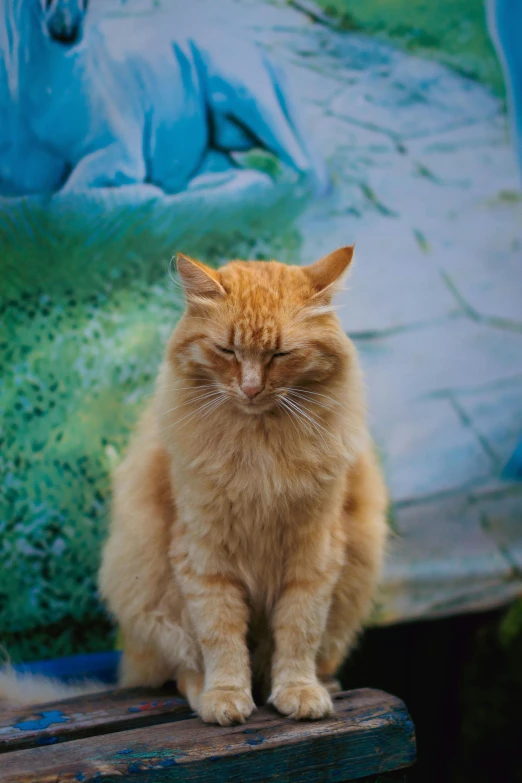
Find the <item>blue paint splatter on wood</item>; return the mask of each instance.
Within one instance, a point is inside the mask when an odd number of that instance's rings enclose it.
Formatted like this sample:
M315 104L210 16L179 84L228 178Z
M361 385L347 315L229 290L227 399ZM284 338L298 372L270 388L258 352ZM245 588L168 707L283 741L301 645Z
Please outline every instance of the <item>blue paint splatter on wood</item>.
M173 759L169 759L161 760L158 764L159 767L166 768L171 767L177 764L177 762L175 758ZM179 755L187 755L183 753Z
M244 743L252 746L257 746L263 744L265 740L264 735L258 734L259 730L257 729L245 729L243 733L246 734L254 734L258 736L247 739Z
M45 729L52 725L68 722L71 719L58 710L51 710L40 713L33 719L20 722L14 725L14 728L27 731Z
M245 743L246 744L250 746L257 746L263 744L265 740L264 737L260 736L260 737L248 739Z
M55 744L58 740L58 738L54 736L43 736L37 738L36 744L40 746L43 745L50 745Z

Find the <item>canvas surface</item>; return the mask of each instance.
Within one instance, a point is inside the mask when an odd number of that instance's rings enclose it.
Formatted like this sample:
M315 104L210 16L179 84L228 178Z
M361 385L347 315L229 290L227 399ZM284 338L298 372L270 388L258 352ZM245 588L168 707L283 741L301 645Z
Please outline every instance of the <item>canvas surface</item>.
M111 472L123 454L130 431L151 390L165 340L182 311L181 291L167 271L173 252L179 249L217 265L229 257L270 258L306 264L339 245L357 243L355 271L339 300L341 321L359 348L367 378L371 420L394 499L390 522L396 532L374 621L387 623L497 605L520 591L522 560L522 486L502 474L522 432L522 202L516 154L519 67L503 35L511 124L506 111L503 74L493 51L482 2L444 4L389 2L284 2L280 0L162 0L92 1L79 18L81 41L70 43L49 38L72 23L60 14L61 0L49 4L59 16L42 23L40 0L5 0L0 17L0 295L1 494L0 499L0 639L16 660L109 648L113 638L95 593L95 574L107 523ZM499 0L494 8L502 32L506 14Z

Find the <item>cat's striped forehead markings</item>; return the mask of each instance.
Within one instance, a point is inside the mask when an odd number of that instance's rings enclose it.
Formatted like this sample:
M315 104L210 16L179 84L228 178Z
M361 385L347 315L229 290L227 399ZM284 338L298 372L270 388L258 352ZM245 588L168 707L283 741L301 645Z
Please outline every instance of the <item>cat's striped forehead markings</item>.
M251 302L246 304L239 310L240 314L233 326L233 344L240 347L264 350L275 350L280 342L280 326L274 312L274 306L269 302L263 302L257 305Z
M250 348L265 351L279 350L281 343L281 335L288 316L289 297L295 292L295 286L299 274L298 270L275 262L258 262L254 264L242 262L232 262L222 270L222 280L230 298L229 302L232 308L233 322L230 328L230 344L240 348Z

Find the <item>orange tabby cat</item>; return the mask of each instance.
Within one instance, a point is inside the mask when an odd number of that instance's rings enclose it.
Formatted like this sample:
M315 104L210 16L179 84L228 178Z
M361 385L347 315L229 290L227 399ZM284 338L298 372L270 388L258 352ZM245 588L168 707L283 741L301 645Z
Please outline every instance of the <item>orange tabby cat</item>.
M115 480L112 525L100 572L101 592L123 631L124 643L120 681L122 686L159 685L172 677L203 720L224 725L245 721L253 710L252 678L262 683L271 703L283 714L300 719L318 719L330 713L334 677L369 612L382 561L386 534L386 493L365 422L365 406L357 354L329 304L337 283L350 264L354 248L346 247L305 268L272 262L231 262L217 272L181 254L177 266L186 291L187 307L169 342L153 398Z

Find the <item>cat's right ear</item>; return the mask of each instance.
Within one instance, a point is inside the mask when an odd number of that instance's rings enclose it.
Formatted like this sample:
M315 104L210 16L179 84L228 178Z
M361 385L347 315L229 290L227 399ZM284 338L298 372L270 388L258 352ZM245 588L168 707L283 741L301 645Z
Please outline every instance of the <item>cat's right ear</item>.
M354 253L354 245L351 246L341 247L310 266L304 268L312 284L315 291L314 298L318 299L320 298L329 299L335 291L348 269L352 261Z
M218 272L206 266L200 262L181 253L177 253L177 269L185 290L187 301L195 303L201 303L217 299L227 294L221 284Z

